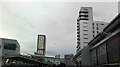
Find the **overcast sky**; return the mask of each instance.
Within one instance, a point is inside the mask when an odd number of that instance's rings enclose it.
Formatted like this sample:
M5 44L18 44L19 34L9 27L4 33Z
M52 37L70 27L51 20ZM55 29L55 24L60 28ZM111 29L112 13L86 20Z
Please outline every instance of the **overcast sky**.
M117 15L118 9L117 5L118 6L117 2L37 2L21 2L23 3L17 2L5 2L0 4L0 37L5 38L15 39L18 40L18 41L21 46L21 53L23 53L24 55L25 52L33 54L36 50L37 36L39 34L43 34L47 36L46 49L46 54L50 56L53 56L57 54L61 54L62 56L65 54L75 54L76 50L76 24L77 18L79 14L78 13L80 9L81 5L83 7L93 7L94 20L99 21L104 21L109 22Z

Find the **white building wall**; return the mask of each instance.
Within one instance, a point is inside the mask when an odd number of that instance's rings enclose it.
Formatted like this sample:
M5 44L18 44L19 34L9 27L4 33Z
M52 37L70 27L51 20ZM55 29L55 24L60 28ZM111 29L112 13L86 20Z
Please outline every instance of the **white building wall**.
M100 21L81 21L80 26L80 45L81 49L85 46L87 46L88 42L89 42L99 33L106 27L108 23ZM87 24L84 24L84 22L87 22ZM84 30L88 30L89 31L84 31ZM94 22L94 26L92 25ZM86 35L83 34L88 34ZM93 32L94 30L94 34ZM85 26L87 27L84 27ZM93 28L94 28L94 29L93 30ZM86 40L86 38L87 38L87 39Z
M93 12L92 7L81 7L81 10L79 11L84 11L84 9L87 9L88 13L89 14L84 13L87 15L88 15L87 19L88 17L88 20L80 20L76 23L80 23L78 24L80 25L77 24L77 26L79 26L80 30L79 28L80 33L80 37L76 37L81 39L77 41L80 42L80 45L77 46L77 53L85 46L87 46L88 42L89 42L99 33L106 27L108 23L101 21L94 21L93 18ZM79 16L78 19L82 17L80 16ZM85 14L83 13L82 13L83 16ZM81 13L79 14L81 15Z
M91 27L92 21L81 21L80 24L80 45L81 49L88 44L88 43L92 38L92 30L91 32L92 28L92 25ZM86 23L83 22L88 22Z

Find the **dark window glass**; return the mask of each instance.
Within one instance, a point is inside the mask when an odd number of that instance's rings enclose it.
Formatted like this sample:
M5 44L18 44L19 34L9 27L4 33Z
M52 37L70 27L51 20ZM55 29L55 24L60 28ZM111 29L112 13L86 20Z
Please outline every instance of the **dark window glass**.
M94 23L91 24L94 26Z
M89 39L87 38L82 38L85 39Z
M82 34L85 35L89 35L87 34Z
M96 25L98 26L98 22Z
M96 32L99 33L99 31Z
M89 31L87 30L82 30L85 31Z
M88 17L88 15L79 15L79 17Z
M80 37L80 35L77 35L77 37Z
M79 30L78 28L77 30Z
M87 10L89 9L85 9L83 10Z
M95 37L95 35L92 36Z
M98 31L98 26L97 29Z
M88 11L81 11L78 13L83 13L88 14Z
M103 25L105 24L100 24Z
M90 20L87 18L80 18L80 20Z
M80 34L79 30L77 33L78 34Z
M16 50L16 44L6 43L4 45L4 49L12 50Z
M87 43L89 42L85 42L83 43Z
M87 24L87 22L82 22L85 24Z

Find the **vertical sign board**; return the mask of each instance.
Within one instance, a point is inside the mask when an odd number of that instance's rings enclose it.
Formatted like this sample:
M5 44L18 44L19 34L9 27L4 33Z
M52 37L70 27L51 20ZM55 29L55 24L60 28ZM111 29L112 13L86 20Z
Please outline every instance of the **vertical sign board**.
M46 40L46 36L44 35L38 35L37 46L37 53L40 55L45 55L45 50Z

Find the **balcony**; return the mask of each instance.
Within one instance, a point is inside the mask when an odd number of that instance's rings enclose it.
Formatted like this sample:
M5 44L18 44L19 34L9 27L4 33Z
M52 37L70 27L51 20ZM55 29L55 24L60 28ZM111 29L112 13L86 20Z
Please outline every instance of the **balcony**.
M77 37L80 37L80 35L77 35Z
M78 17L77 21L81 20L80 19L80 17Z
M78 32L80 29L77 29Z
M79 17L88 17L88 15L86 14L82 15L79 15Z
M80 20L89 20L89 18L84 17L80 17Z
M80 43L78 41L77 43L77 47L75 48L79 48L80 47Z
M78 15L88 15L88 13L81 13Z
M78 31L77 34L80 34L80 31Z
M80 14L81 13L86 13L87 15L88 11L82 10L78 13Z
M80 41L80 38L77 38L78 41Z

